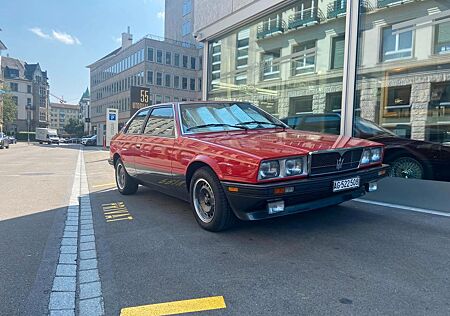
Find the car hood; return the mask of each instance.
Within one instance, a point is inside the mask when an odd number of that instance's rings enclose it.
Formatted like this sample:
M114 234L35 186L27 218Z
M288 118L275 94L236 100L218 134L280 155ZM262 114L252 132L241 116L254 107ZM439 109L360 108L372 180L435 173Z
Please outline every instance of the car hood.
M371 146L379 145L379 143L350 137L291 130L284 131L270 129L272 130L258 130L242 132L214 133L202 134L198 134L193 137L199 140L209 144L228 148L247 153L253 156L264 159L300 155L305 155L311 152L343 148Z

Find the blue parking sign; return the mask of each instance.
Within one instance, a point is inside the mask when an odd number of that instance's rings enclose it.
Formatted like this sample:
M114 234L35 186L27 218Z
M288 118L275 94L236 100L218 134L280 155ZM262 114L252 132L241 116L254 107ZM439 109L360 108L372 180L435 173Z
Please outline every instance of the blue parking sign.
M109 116L109 120L112 121L116 121L116 114L114 113L110 113Z

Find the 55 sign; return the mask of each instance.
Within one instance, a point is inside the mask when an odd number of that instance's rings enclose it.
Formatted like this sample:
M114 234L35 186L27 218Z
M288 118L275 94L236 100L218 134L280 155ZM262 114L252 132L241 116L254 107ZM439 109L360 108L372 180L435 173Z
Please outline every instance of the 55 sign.
M146 87L142 87L132 86L130 92L130 100L131 108L130 106L131 114L132 115L133 115L140 109L151 104L151 102L150 89Z

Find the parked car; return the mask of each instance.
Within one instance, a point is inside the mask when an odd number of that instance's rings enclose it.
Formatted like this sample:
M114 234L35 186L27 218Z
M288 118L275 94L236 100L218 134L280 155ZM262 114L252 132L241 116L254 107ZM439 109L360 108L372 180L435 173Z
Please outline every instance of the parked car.
M16 144L17 142L16 138L15 137L11 135L12 136L7 136L9 140L9 144Z
M157 105L141 109L111 141L109 162L115 167L115 174L118 191L122 194L135 194L139 185L150 186L165 193L191 202L194 216L202 228L213 231L219 231L231 226L237 217L242 220L256 220L284 215L335 205L362 195L376 189L376 182L387 174L388 166L382 165L383 145L372 141L292 130L283 123L255 106L244 102L195 102Z
M82 145L89 146L96 146L97 144L97 135L92 135L94 136L91 136L87 138L83 138L81 142Z
M390 175L396 177L423 179L450 181L450 148L441 144L416 140L400 137L388 130L360 117L355 117L354 136L360 138L375 141L386 145L385 150L384 163L391 165ZM304 114L286 118L281 120L292 128L299 130L339 134L340 130L340 122L341 118L339 113L327 113L323 114Z
M9 147L9 139L7 135L2 132L0 132L0 149L6 148L7 150Z

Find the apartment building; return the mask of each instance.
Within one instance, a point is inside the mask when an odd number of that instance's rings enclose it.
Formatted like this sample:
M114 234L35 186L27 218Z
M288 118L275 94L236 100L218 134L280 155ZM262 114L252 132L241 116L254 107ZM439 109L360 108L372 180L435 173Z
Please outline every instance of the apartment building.
M30 131L34 131L36 127L47 127L49 124L48 118L49 98L49 88L47 72L42 70L39 63L34 64L30 64L15 58L0 56L0 63L1 71L8 93L12 94L12 98L17 105L17 118L13 123L6 126L6 130L13 133Z
M65 127L71 119L74 120L79 121L80 117L80 108L78 104L56 103L50 103L50 127L57 130L59 135L66 135Z
M204 97L210 99L226 99L251 101L278 117L294 116L303 113L349 112L342 109L343 91L352 91L351 115L360 116L394 132L403 137L445 143L450 141L450 2L434 0L359 0L359 28L357 36L346 38L347 6L353 2L342 0L304 0L294 1L272 0L238 0L234 1L196 0L194 14L194 31L198 40L205 44L204 52L207 56L204 75L207 80L207 88L204 92ZM344 80L345 50L357 55L357 63L348 62L350 71L356 72L356 81L350 90L346 89L349 84Z
M3 115L3 95L4 91L2 90L3 88L4 79L3 78L3 74L0 70L0 132L3 132L4 128ZM7 49L6 45L0 40L0 57L2 51Z
M123 125L130 117L136 109L132 108L131 92L133 87L143 87L149 89L148 105L166 102L193 101L201 98L201 81L200 60L197 47L191 44L170 39L149 35L134 43L130 32L122 34L122 46L92 64L88 66L90 73L91 98L90 102L90 118L93 133L99 135L100 142L105 132L106 108L115 108L119 110L119 126Z
M84 131L85 135L90 135L91 133L90 110L91 112L90 105L90 93L89 88L86 88L86 89L81 98L78 104L79 105L80 113L80 121L83 122L84 126Z

